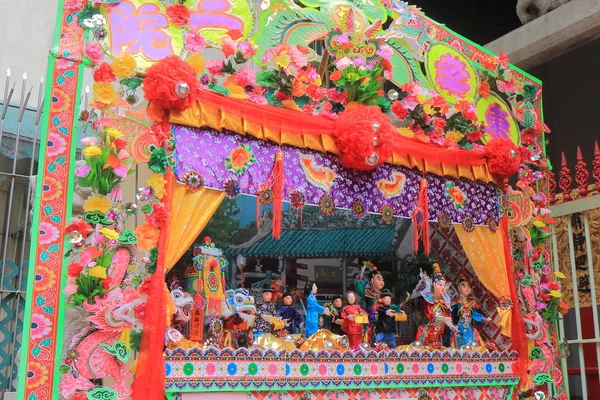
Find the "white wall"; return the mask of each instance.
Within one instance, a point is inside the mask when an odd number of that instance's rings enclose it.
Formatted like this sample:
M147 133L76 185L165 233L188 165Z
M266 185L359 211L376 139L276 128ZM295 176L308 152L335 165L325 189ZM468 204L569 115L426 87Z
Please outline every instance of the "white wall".
M3 89L6 70L10 67L13 77L18 77L12 102L18 101L21 90L21 83L20 78L25 71L28 75L28 88L32 84L36 85L28 104L35 107L37 100L37 83L40 77L45 77L47 62L47 57L52 45L53 36L58 0L32 0L28 1L14 0L0 0L0 88ZM0 94L0 101L2 101L3 90Z

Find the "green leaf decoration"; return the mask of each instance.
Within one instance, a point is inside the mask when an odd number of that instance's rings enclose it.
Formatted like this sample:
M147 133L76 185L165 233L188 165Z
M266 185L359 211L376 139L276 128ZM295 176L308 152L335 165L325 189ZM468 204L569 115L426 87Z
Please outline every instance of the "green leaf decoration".
M123 231L118 239L119 242L123 244L135 244L137 243L137 239L136 235L133 231L129 230L124 230L126 231Z
M110 388L104 387L98 387L87 393L88 400L112 400L117 398L118 394L116 390Z
M527 287L532 285L533 283L531 280L531 275L529 274L525 274L523 278L520 281L520 285L524 287Z
M167 165L167 160L168 156L164 148L159 148L154 150L151 154L150 159L148 165L151 170L156 173L162 174L166 173Z
M109 220L105 214L99 211L94 211L90 212L86 212L83 217L84 221L89 223L92 224L101 224L105 226L110 226L114 224L114 222Z
M143 80L142 78L134 77L133 78L129 78L123 79L119 82L123 85L133 90L137 89L142 84Z
M553 382L552 378L549 374L543 373L542 373L535 375L533 378L535 384L539 386L542 385Z
M123 362L127 362L130 356L130 352L127 348L125 343L121 341L115 341L112 346L105 344L99 344L107 353L116 357L119 361Z
M142 332L140 331L132 330L130 334L130 349L136 352L139 352L142 334Z
M543 353L540 347L536 346L532 348L530 355L530 359L543 359L544 357Z
M257 84L262 86L273 87L275 84L275 72L273 71L265 71L257 74Z
M529 100L532 101L534 100L537 93L537 87L533 85L528 83L524 85L523 90L523 95L525 100Z
M83 24L84 20L92 18L94 14L100 14L100 12L97 8L93 6L88 4L85 8L78 13L79 24L82 28L86 29L90 29L88 27Z
M41 294L37 296L35 301L38 306L43 306L41 305L45 304L45 300L43 296Z

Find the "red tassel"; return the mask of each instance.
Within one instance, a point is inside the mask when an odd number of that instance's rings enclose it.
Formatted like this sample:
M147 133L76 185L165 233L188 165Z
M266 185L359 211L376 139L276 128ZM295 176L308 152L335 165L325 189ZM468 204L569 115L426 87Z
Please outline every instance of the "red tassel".
M283 196L284 168L283 162L284 154L280 149L276 155L274 167L272 172L273 182L273 207L272 230L272 237L276 239L280 239L281 235L282 206Z
M417 204L412 216L413 230L413 247L416 254L419 249L419 241L422 241L424 250L426 255L429 255L430 251L429 229L428 200L428 183L426 178L423 178L420 183L420 189Z

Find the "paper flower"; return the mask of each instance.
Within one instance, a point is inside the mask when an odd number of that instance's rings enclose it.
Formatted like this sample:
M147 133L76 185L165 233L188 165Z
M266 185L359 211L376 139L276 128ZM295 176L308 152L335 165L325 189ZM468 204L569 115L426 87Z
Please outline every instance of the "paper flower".
M122 56L115 59L112 64L112 68L113 72L117 77L121 79L128 78L134 75L136 71L137 65L135 60L128 52Z
M185 45L187 49L191 52L195 53L199 53L203 52L206 47L206 43L203 37L198 33L194 31L188 31L186 35L185 41Z
M112 229L108 228L102 228L100 231L100 233L104 235L107 238L113 240L115 240L119 238L119 233Z
M102 61L103 56L103 52L101 47L99 43L95 42L91 43L86 44L85 54L90 60L92 63L96 64Z
M186 61L198 75L204 72L205 68L205 62L204 58L199 54L195 53L189 57Z
M149 251L158 245L158 241L160 237L160 230L154 227L149 224L145 224L138 226L135 230L136 235L138 239L138 247L145 251Z
M93 93L95 100L101 103L108 105L115 103L117 99L117 95L111 83L105 82L95 82L92 87Z
M117 79L113 72L112 67L107 63L103 61L94 71L93 76L95 82L109 82L107 83L113 82Z
M102 195L94 195L86 200L83 207L85 212L99 211L105 214L111 207L111 203L107 197Z
M153 189L154 195L157 199L162 199L166 193L166 189L165 188L166 182L161 174L155 173L148 177L146 184Z
M186 26L189 22L191 14L189 9L187 6L180 4L176 4L170 6L166 8L166 13L171 23L176 26L181 27Z
M98 265L88 270L88 275L94 277L101 279L103 279L107 278L106 268L105 268L100 265Z

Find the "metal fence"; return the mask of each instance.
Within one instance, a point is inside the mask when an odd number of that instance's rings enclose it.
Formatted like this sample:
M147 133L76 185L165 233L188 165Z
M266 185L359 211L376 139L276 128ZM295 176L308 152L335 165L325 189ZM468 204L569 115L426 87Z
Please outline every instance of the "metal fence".
M29 204L33 202L33 189L36 183L30 178L37 173L41 111L43 103L43 79L31 83L25 73L20 80L12 78L8 69L3 93L0 118L0 281L0 394L15 390L18 364L18 351L20 347L24 310L27 277L31 219ZM31 104L32 92L35 96L36 90L38 95L37 100Z
M560 338L569 342L570 353L563 361L563 370L568 379L566 381L571 399L596 399L600 390L600 375L598 367L600 363L600 323L598 306L599 302L600 286L596 286L596 278L600 279L600 195L566 203L552 207L552 215L558 220L553 230L553 250L554 268L564 273L566 277L563 283L563 298L570 306L570 311L559 323Z

